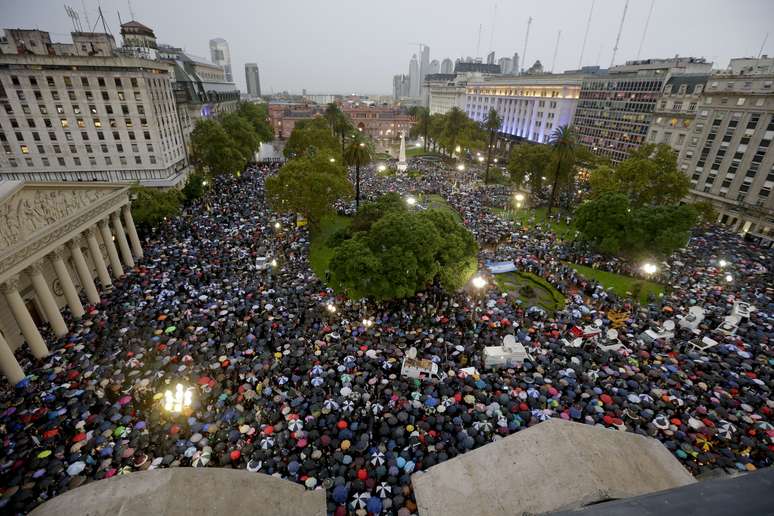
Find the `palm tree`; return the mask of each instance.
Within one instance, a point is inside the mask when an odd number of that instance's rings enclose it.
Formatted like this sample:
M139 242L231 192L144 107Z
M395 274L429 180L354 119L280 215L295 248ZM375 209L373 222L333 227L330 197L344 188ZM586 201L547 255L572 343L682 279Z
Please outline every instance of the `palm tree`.
M445 114L444 136L448 143L448 148L451 155L454 152L463 130L467 119L467 115L457 107L455 107Z
M489 134L489 141L487 151L487 157L485 177L485 184L489 184L489 173L491 158L491 153L494 142L495 135L502 125L502 119L494 108L491 108L484 123L484 128Z
M353 128L347 116L343 112L339 111L338 112L335 119L333 125L334 134L339 136L341 142L342 154L344 154L345 150L345 143L346 135L351 132Z
M336 133L335 126L336 122L341 114L341 111L337 104L332 102L327 105L323 115L326 120L334 133Z
M552 153L556 162L556 168L554 174L550 200L547 212L547 217L550 217L552 209L556 201L556 191L560 178L562 170L571 171L575 165L576 142L574 129L568 125L557 127L550 136L549 143L552 148Z
M369 163L371 159L371 153L370 148L359 133L356 133L350 142L343 155L345 163L349 166L354 166L356 171L356 212L359 208L360 192L360 167Z
M412 135L422 134L424 138L424 151L428 152L428 140L430 128L430 114L428 108L420 106L414 106L409 110L409 114L414 117L415 123L411 130Z

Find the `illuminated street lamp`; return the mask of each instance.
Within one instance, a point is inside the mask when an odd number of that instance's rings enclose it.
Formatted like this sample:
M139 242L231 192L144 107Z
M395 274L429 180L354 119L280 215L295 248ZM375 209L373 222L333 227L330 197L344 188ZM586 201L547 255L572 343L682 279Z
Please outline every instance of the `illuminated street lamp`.
M461 151L461 148L458 144L455 148L455 152L458 153L462 152Z
M648 262L644 264L643 264L641 268L644 273L648 275L651 275L657 272L657 266L652 263Z
M416 203L416 198L412 196L408 196L406 199L406 203L410 206L414 206Z
M733 280L733 278L731 274L726 274L724 278L727 283L731 283Z
M202 182L202 186L206 186L208 185L208 181L207 180L203 180Z
M472 280L472 284L475 288L479 290L485 287L488 283L486 279L481 276L477 275Z
M478 156L478 160L479 162L483 162L484 161L484 157L482 156Z
M493 158L493 162L496 163L498 163L498 158Z
M541 176L541 179L544 181L547 179L546 176Z
M728 264L728 262L726 260L722 259L720 259L718 263L718 265L722 268L727 266Z
M277 267L278 263L276 259L277 258L271 260L270 264L272 267Z
M521 193L516 193L514 197L517 202L521 202L524 201L525 196Z
M335 162L335 158L331 158L328 160L332 163L333 163Z
M362 321L362 325L367 328L373 326L373 321L370 319L363 319Z
M386 166L384 165L379 165L378 167L378 171L380 172L384 172L386 170Z
M464 164L461 164L461 163L457 165L457 170L460 171L464 171L465 169L465 168Z
M324 306L326 306L326 310L331 313L335 313L337 311L336 306L332 303L328 303Z
M362 141L359 145L360 147L364 147L365 145Z
M193 393L191 388L185 388L182 384L178 383L175 387L174 391L170 390L166 390L163 397L164 399L163 406L166 411L174 413L180 413L191 406Z
M279 230L281 228L281 224L279 222L275 222L274 227L275 229Z

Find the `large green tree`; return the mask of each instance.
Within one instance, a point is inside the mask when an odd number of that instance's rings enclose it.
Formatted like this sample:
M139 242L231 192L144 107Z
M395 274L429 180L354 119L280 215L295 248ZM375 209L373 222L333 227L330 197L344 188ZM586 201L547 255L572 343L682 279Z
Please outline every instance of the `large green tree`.
M542 178L545 174L545 171L551 158L551 148L545 145L526 143L522 143L512 147L508 163L508 169L513 185L519 188L525 185L525 183L528 179L533 194L537 192L542 186Z
M366 231L353 231L354 236L340 244L335 250L329 266L331 271L331 286L354 298L367 297L380 300L410 297L432 284L437 278L446 289L455 290L463 286L475 271L477 247L473 236L451 214L435 210L409 211L397 203L398 198L391 198L365 205L363 212L370 210L369 205L378 205L371 214L377 220L369 220L370 225ZM380 209L386 208L394 203L396 209L381 214Z
M485 184L489 184L489 172L491 160L491 154L494 144L494 140L502 124L502 119L494 108L491 108L484 123L484 128L488 134L488 139L485 176Z
M594 169L590 174L589 183L593 198L609 192L618 192L626 195L634 207L653 204L658 205L677 204L688 192L689 178L678 170L675 151L665 144L646 144L631 152L628 158L616 166L602 165Z
M236 173L242 171L247 161L248 157L242 154L238 146L219 122L211 119L199 119L191 135L192 160L199 165L207 168L211 174Z
M286 158L290 158L313 155L319 152L327 152L336 157L339 164L341 156L338 142L327 125L325 119L321 118L316 118L308 120L303 120L296 123L283 151Z
M612 255L621 254L631 258L656 255L667 256L687 242L691 228L698 222L698 211L692 205L645 205L633 208L628 197L625 193L606 192L594 199L584 202L575 211L574 223L579 233L580 239L588 243L599 252Z
M368 231L374 223L390 212L396 212L405 213L407 210L405 199L397 192L389 192L379 197L374 201L365 203L353 218L350 228L353 233L363 231Z
M235 112L222 115L220 119L220 123L239 151L241 155L249 159L259 149L260 143L260 139L256 133L253 125L245 118Z
M304 156L290 160L276 174L266 180L266 196L273 210L283 213L301 213L313 228L317 228L324 215L334 212L334 203L338 200L352 198L352 186L346 176L346 171L340 162L330 162L328 153L317 153L313 156Z
M135 197L132 203L132 215L135 223L143 230L148 230L156 227L164 220L178 214L181 206L181 193L175 189L164 190L140 186L133 186L132 190Z
M556 128L550 136L549 143L552 149L552 159L554 163L547 169L551 177L552 184L547 214L549 218L556 201L557 191L560 181L568 175L573 175L575 171L575 163L576 141L574 129L570 126L565 125Z
M349 146L345 149L344 158L346 165L355 167L356 175L355 188L356 212L360 207L360 168L368 164L371 160L371 152L370 147L363 136L358 133L355 137L351 139Z
M251 102L240 102L238 106L237 113L251 124L256 134L261 142L267 142L272 140L274 136L272 127L269 121L268 110L265 104L258 104Z

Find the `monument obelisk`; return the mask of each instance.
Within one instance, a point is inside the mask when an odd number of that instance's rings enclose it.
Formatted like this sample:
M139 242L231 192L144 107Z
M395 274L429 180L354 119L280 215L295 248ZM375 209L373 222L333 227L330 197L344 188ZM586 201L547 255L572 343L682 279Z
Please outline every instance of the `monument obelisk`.
M406 172L407 170L406 154L405 141L405 135L402 131L401 138L399 154L399 161L396 169L400 172Z

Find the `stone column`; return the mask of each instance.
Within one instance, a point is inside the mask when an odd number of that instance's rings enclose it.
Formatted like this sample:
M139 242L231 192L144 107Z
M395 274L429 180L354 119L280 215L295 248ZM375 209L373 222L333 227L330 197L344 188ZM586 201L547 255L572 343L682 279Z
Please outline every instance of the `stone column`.
M100 303L100 297L93 279L89 268L81 249L82 241L81 237L77 237L70 242L70 248L78 275L80 279L80 283L90 304L96 305Z
M123 214L127 232L132 249L134 254L137 259L143 259L143 254L142 245L135 227L131 213L131 206L128 204L122 207L122 212Z
M119 278L124 275L124 273L113 238L110 228L105 220L102 220L97 223L102 236L103 242L107 248L108 256L114 277Z
M50 254L50 258L53 264L55 270L58 277L73 318L80 319L85 312L80 300L77 290L73 282L67 267L64 261L64 257L65 253L63 247Z
M37 296L42 306L48 320L55 334L59 337L66 335L68 330L55 299L45 280L40 263L36 263L28 268L27 272L30 276Z
M86 232L88 246L91 257L96 267L97 273L103 288L108 288L112 287L112 282L96 237L96 230L93 228L89 228Z
M24 379L25 375L4 337L0 333L0 370L11 385L15 385Z
M111 215L111 221L116 234L116 238L123 262L131 269L135 265L133 257L129 247L122 223L118 212L113 212Z
M23 335L33 354L37 358L43 358L49 355L49 351L25 304L18 291L18 278L13 278L0 285L0 289L4 294L16 321Z

